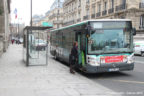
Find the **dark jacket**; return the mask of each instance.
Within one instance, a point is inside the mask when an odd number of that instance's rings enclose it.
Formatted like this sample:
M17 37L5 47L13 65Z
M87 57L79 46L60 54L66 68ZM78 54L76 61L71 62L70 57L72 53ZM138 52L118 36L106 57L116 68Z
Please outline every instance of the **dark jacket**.
M73 59L74 57L75 60L78 59L78 48L74 46L71 50L71 58Z
M78 60L78 49L75 47L74 46L71 50L71 55L70 53L69 61L70 65L75 65L77 61L75 60Z

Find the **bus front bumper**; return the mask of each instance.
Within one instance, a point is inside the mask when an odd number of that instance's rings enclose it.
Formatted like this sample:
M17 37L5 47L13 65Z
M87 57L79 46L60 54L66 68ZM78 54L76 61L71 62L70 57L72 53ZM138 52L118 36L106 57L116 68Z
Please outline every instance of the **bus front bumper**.
M112 72L125 71L133 70L134 68L134 63L128 64L120 63L118 64L101 64L101 66L97 66L96 68L96 66L92 66L88 64L86 64L85 71L87 73L97 73L108 72Z

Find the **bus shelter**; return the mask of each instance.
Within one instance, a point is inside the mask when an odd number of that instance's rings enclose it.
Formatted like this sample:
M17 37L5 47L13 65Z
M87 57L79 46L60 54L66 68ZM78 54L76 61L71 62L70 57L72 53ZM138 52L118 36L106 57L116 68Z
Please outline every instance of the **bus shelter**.
M47 30L52 27L40 27L28 26L24 28L23 45L23 59L27 66L36 66L47 65L48 63L48 50L47 35Z

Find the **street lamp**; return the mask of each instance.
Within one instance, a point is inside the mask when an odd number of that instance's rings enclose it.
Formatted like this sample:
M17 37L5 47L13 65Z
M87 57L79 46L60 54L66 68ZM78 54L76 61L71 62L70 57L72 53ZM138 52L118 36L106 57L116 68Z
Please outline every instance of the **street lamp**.
M59 19L59 12L60 4L60 0L58 0L58 9L57 16L57 20L58 24L57 22L57 28L59 28L59 21L58 23Z
M31 24L30 24L32 28L32 0L31 1Z

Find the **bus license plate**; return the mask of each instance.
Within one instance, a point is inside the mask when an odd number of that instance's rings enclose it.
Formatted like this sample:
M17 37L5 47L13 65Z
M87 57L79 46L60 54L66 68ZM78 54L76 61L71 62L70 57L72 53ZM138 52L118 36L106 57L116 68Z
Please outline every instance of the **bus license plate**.
M119 71L119 68L113 68L109 69L110 72L115 71Z

